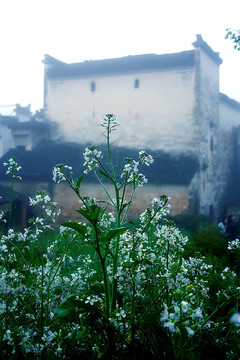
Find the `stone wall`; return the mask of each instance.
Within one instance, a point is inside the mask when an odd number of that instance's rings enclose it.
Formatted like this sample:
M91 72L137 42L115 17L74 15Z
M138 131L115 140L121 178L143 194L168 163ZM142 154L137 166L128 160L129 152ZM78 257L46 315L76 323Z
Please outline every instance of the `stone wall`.
M171 215L187 212L189 199L188 196L188 190L186 186L155 185L148 184L136 190L132 205L129 214L129 218L137 218L147 207L151 207L151 199L164 194L171 197L169 204L171 205ZM53 198L59 205L62 210L62 214L59 220L64 221L71 219L79 219L80 215L74 211L81 206L78 198L73 191L68 188L62 183L54 185ZM107 201L107 197L100 184L91 183L87 184L84 184L82 188L82 196L89 196L98 200L103 200ZM130 188L128 188L126 194L126 199L129 199L130 195ZM111 206L109 206L108 211L111 211ZM109 193L112 193L111 188Z

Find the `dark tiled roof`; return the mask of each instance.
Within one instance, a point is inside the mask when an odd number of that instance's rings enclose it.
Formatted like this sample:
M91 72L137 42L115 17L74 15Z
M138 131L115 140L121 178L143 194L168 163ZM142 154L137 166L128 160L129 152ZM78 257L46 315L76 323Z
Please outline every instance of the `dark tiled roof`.
M240 111L240 103L235 100L230 98L226 95L222 93L219 94L220 101L225 103L234 108L235 108L235 109Z
M45 55L45 59L43 61L46 65L46 73L48 78L77 77L84 77L86 76L117 73L123 73L134 72L159 69L174 68L193 66L194 62L194 50L185 51L177 53L160 55L154 54L149 54L129 56L119 58L99 60L91 60L78 63L68 64L55 59L48 55Z
M10 188L10 183L9 186L4 186L0 184L0 205L5 203L9 203L10 201L10 193L11 189ZM13 191L13 201L22 200L27 200L28 198L28 197L19 192Z
M6 168L2 166L2 162L8 162L8 158L15 157L18 164L22 166L22 169L19 173L23 179L36 181L41 180L45 180L50 181L52 177L52 173L53 167L57 164L62 163L73 166L73 164L76 169L79 160L79 169L80 171L82 160L82 156L79 152L78 147L77 150L74 146L62 145L58 145L51 141L46 140L40 143L34 150L30 151L26 151L20 148L14 149L9 150L1 159L0 170L0 177L2 178L6 170Z
M40 181L40 180L51 181L53 167L57 164L62 163L73 167L74 174L77 178L84 172L83 164L84 160L82 155L85 149L85 145L67 144L57 144L51 141L43 141L32 151L25 151L21 149L12 149L1 158L0 169L0 179L4 179L6 170L3 166L3 162L7 162L10 157L15 156L18 164L22 166L22 170L18 174L22 176L23 180ZM198 169L198 164L196 159L183 155L174 158L167 154L157 151L154 152L150 151L148 152L154 156L154 163L149 167L143 165L139 170L146 175L150 183L173 184L189 184L192 178ZM114 163L123 164L124 158L131 157L138 160L138 151L124 148L118 148L114 147L112 152ZM85 178L88 181L94 181L95 179L92 173L88 173ZM107 149L99 147L104 154ZM118 176L121 171L121 167L117 170Z
M37 121L36 119L32 117L29 121L24 121L22 122L18 120L17 116L10 116L0 115L0 120L4 126L6 126L11 129L26 129L33 128L37 129L48 128L49 126L49 124L45 122L41 121Z

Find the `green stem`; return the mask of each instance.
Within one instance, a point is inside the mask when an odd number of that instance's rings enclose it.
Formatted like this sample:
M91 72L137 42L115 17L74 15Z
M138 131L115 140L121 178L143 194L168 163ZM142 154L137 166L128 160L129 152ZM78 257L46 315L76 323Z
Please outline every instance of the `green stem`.
M112 178L116 184L116 177L113 165L112 160L110 149L110 131L111 133L110 124L110 119L108 120L107 133L107 147L109 163L111 168L112 174Z
M13 195L13 180L14 176L13 171L14 171L12 168L11 177L11 181L10 196L10 203L9 207L10 205L9 212L9 222L8 226L10 230L11 227L12 217L12 211Z
M113 258L113 264L112 283L112 305L111 307L113 312L115 310L116 306L117 286L117 281L116 277L118 262L118 255L119 249L120 235L117 235L116 239L115 250ZM116 202L115 206L116 210L116 216L117 224L117 228L119 228L121 224L120 214L120 210L119 206L120 204L119 191L115 182L114 187L115 185Z
M43 337L44 329L44 270L43 259L42 257L41 272L42 270L41 283L41 300L40 317L41 335L41 337ZM44 348L41 353L41 360L45 359L44 358ZM41 244L42 242L42 234L41 236Z
M97 226L94 226L95 233L96 239L96 251L99 257L103 273L104 283L105 294L106 300L106 316L109 317L110 317L110 289L108 276L107 272L106 263L102 255L100 247L98 233Z
M129 210L130 204L131 206L132 201L135 191L135 189L133 188L130 199L128 203L128 205L126 209L123 217L121 221L121 224L123 224L125 220Z
M41 294L40 313L40 325L41 337L43 337L44 331L44 264L43 255L44 251L43 240L43 233L41 233L40 236L40 245L41 263ZM41 360L44 360L45 356L45 353L44 348L41 352ZM42 205L44 204L41 204L40 211L40 216L42 219L42 214L43 210Z
M101 180L95 170L94 173L99 182L104 190L110 201L113 206L115 207L115 204L113 200L105 186Z
M119 191L116 180L116 177L112 160L112 158L110 150L110 136L111 128L110 119L108 119L107 132L107 148L109 164L112 172L112 177L114 186L115 194L116 199L114 205L116 212L116 224L117 228L120 227L121 222L120 217L120 200ZM117 235L116 240L115 249L113 259L112 283L112 297L111 308L111 312L115 310L116 308L117 285L116 272L117 274L118 257L119 247L120 235Z

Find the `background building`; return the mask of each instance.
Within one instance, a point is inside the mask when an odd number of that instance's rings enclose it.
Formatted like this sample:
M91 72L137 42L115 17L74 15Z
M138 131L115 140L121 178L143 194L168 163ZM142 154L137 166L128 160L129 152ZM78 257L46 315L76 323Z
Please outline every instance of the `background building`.
M219 92L219 67L222 61L218 53L213 51L199 34L191 50L172 54L157 55L153 54L130 56L122 58L67 64L46 54L44 61L45 74L44 109L44 124L49 126L49 139L59 146L67 145L72 146L79 146L79 151L87 144L103 144L103 139L98 125L105 113L114 113L120 124L115 139L115 153L131 155L143 149L152 153L156 161L152 166L151 181L139 195L136 205L138 210L145 204L145 198L164 193L172 197L173 214L181 212L197 212L210 215L213 221L217 221L220 216L231 208L238 212L239 196L238 184L239 174L239 146L240 104ZM8 126L14 138L15 127ZM68 165L74 160L69 158ZM56 158L50 152L49 157Z

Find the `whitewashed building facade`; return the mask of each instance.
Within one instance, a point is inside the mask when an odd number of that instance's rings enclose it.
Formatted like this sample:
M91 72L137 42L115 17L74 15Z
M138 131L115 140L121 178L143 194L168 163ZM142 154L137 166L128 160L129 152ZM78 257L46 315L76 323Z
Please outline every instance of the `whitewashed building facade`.
M147 150L159 158L155 183L146 187L145 194L154 196L158 193L165 193L173 198L173 209L177 209L176 213L189 211L209 214L215 222L227 208L240 201L240 197L237 193L237 180L239 176L239 148L240 104L219 92L219 67L222 61L218 54L201 38L198 34L191 50L178 53L160 55L152 54L129 56L121 58L91 61L85 61L80 63L68 64L46 55L44 61L44 108L45 120L57 125L51 133L50 138L57 143L94 144L103 144L103 139L98 125L105 113L114 113L120 125L117 131L114 146L130 153L132 149ZM163 157L169 160L169 169L161 167ZM182 165L182 176L173 164L179 161ZM171 170L179 173L161 176L161 171L167 173ZM189 170L189 163L198 164L193 168ZM186 158L191 160L186 167ZM189 171L189 177L183 174ZM144 199L142 194L138 200Z

